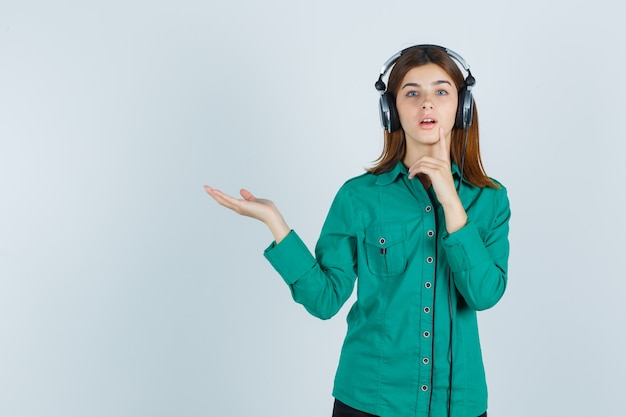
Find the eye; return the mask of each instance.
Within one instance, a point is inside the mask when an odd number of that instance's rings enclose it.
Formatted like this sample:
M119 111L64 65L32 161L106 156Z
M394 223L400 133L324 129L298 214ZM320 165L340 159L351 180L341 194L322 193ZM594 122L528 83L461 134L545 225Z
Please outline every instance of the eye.
M408 97L416 97L420 94L416 91L410 91L406 94L407 96Z
M436 94L439 95L448 95L448 91L447 91L443 89L440 89L436 91Z

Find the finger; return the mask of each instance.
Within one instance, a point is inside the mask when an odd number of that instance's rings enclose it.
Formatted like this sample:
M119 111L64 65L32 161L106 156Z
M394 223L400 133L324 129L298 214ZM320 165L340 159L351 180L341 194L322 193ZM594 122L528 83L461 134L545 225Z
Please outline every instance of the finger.
M255 198L252 193L245 189L241 189L240 192L240 194L245 200L250 201L255 200Z
M423 173L429 176L432 171L432 169L436 169L439 164L439 158L434 158L427 156L423 156L416 161L408 170L409 175L408 176L410 180L420 173Z
M223 206L231 209L235 209L239 200L222 192L221 191L205 185L205 189L214 200L218 203Z
M207 185L205 185L204 188L207 193L214 199L219 202L220 196L221 195L222 196L225 194L224 193Z
M445 129L441 128L439 130L439 139L440 145L439 154L439 158L443 160L449 161L450 159L450 148L447 142L444 130Z
M418 174L423 172L424 158L425 157L421 157L411 165L408 169L408 179L412 179L418 175Z

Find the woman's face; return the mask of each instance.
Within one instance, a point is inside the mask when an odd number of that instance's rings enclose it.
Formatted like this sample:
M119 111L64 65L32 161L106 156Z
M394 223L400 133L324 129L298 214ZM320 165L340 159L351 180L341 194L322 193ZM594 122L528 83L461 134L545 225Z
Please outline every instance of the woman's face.
M457 88L449 75L439 66L431 63L411 69L405 76L396 95L396 105L399 116L400 123L404 131L408 147L418 148L424 145L431 145L437 143L439 139L439 129L443 127L446 139L450 141L450 134L455 122L458 100Z

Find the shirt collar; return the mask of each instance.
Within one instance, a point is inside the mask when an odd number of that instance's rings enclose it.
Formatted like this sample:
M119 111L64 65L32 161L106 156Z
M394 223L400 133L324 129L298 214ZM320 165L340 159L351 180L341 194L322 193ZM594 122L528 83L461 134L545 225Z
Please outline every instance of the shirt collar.
M377 185L386 185L390 184L396 180L400 175L405 175L408 173L407 169L400 160L392 170L378 175L376 182ZM452 162L451 167L452 174L456 184L460 176L460 170L456 163Z
M394 168L390 171L388 171L378 175L376 182L377 185L388 185L394 182L399 176L403 174L407 175L407 168L403 165L402 161L399 161Z

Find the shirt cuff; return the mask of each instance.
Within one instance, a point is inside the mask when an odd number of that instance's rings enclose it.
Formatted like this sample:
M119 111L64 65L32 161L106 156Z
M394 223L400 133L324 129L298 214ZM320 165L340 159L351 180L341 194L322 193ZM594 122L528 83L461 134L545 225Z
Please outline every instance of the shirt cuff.
M467 225L455 232L443 237L443 245L452 271L459 272L468 270L475 266L484 262L490 260L490 256L480 235L477 229L472 222L468 220Z
M264 252L265 257L288 285L293 284L314 267L316 263L315 258L296 232L292 230L278 245L275 241L266 248Z

